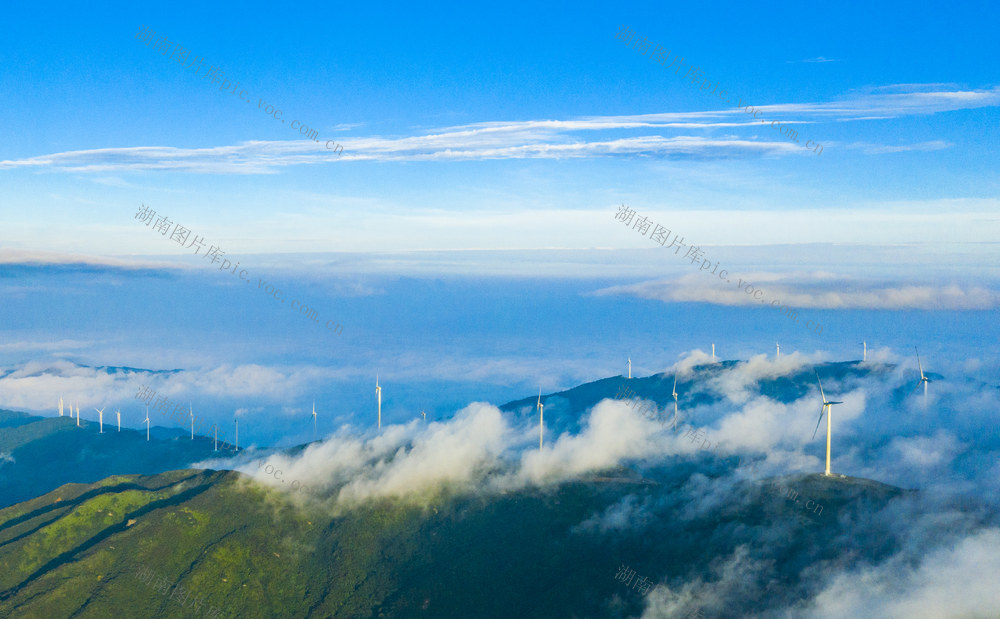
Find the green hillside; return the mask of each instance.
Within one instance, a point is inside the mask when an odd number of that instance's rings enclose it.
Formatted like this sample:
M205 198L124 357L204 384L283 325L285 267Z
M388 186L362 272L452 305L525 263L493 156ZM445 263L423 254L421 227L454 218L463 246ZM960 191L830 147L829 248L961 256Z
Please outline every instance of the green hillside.
M319 501L296 504L285 494L259 486L238 473L184 470L149 476L115 476L94 484L70 484L36 499L0 511L0 616L7 617L156 617L220 616L231 617L622 617L640 614L644 596L614 578L624 564L653 583L674 584L710 572L712 563L746 545L753 554L783 557L773 576L787 581L794 596L797 566L835 558L841 549L822 540L834 540L844 519L860 519L904 492L875 482L803 475L780 481L823 504L823 511L804 510L785 494L763 483L744 484L706 517L688 518L680 489L693 478L654 472L645 478L623 468L549 488L485 495L449 495L425 509L387 499L344 511ZM584 523L625 499L648 504L651 519L620 530L597 532ZM778 522L786 536L764 542ZM760 598L761 609L776 600Z
M186 467L191 464L231 450L213 452L214 444L211 438L196 435L195 440L181 430L153 426L149 442L145 430L122 429L120 433L114 424L106 421L103 434L99 434L97 423L82 420L79 427L71 417L42 417L0 409L0 453L8 457L0 459L0 508L33 498L70 482L85 483L94 482L112 475L128 473L157 473Z

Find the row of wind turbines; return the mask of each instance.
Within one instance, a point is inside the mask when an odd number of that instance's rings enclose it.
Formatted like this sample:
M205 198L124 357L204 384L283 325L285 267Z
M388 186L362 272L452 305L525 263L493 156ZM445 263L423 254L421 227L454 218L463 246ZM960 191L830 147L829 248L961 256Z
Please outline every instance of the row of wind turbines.
M193 408L189 403L189 409L191 424L191 440L195 440L195 433ZM146 415L143 421L146 425L147 435L147 441L150 441L150 427L149 408L147 405L146 410ZM106 407L99 409L93 409L98 413L99 419L99 434L103 434L103 415ZM239 431L238 420L234 420L235 424L235 450L239 451L238 443ZM218 451L218 424L214 424L214 451ZM64 400L60 395L58 407L60 417L64 417ZM121 431L121 414L120 410L116 410L117 424L117 429L120 434ZM76 405L76 425L80 428L80 414L79 407ZM69 415L72 420L74 405L69 405ZM314 430L316 414L314 402L313 406Z
M100 428L99 433L103 433L103 414L106 407L101 409L95 409L99 415L99 420ZM62 397L60 397L58 407L60 417L64 417L64 401ZM118 427L118 431L121 432L121 415L120 410L116 411ZM76 405L76 425L80 427L80 414L79 407ZM72 404L69 407L69 415L72 420L73 417L73 412L74 408Z
M818 372L813 371L816 375L822 400L821 412L812 438L814 439L824 415L827 419L827 442L825 475L831 475L830 466L832 430L832 406L843 403L843 401L827 401ZM924 406L926 407L928 389L927 384L933 381L924 374L918 350L915 348L920 377L914 391L923 386L924 394ZM540 388L536 407L539 414L539 450L544 447L544 405L541 401L541 390ZM376 401L376 428L381 429L382 388L377 372L375 389ZM671 395L674 401L674 416L672 422L675 431L679 410L678 405L677 378L675 373ZM314 425L314 435L318 436L318 419L314 401L311 414ZM194 440L195 434L193 409L189 403L191 426L191 440ZM99 433L103 433L103 417L104 409L95 409L99 416ZM147 428L147 441L150 441L150 420L147 405L145 421ZM239 423L237 418L235 422L235 448L238 452ZM630 356L627 360L628 372L628 379L632 379L632 364ZM59 415L64 417L64 402L61 396L59 402ZM215 423L215 445L214 450L218 452L218 425ZM867 362L867 342L863 340L863 362ZM116 410L118 432L121 432L121 412ZM717 362L714 342L711 346L712 364ZM76 411L76 425L80 426L80 415L78 405ZM776 342L776 358L780 358L780 344ZM421 411L422 418L426 423L426 411ZM68 409L72 419L73 405Z
M379 381L379 376L377 372L375 390L377 402L377 428L381 430L382 388ZM311 415L314 426L314 435L318 437L318 417L314 401L312 405ZM189 402L189 411L191 423L191 441L195 436L195 429L193 408ZM99 433L103 435L103 415L106 408L94 409L99 415ZM147 441L150 441L150 428L149 407L146 406L146 416L143 420L147 427ZM64 400L60 395L58 406L59 416L63 418L65 409ZM239 423L237 418L235 424L235 448L238 452ZM116 409L118 432L121 432L121 411ZM214 424L215 434L215 451L218 451L218 425ZM80 427L80 416L79 407L76 405L76 425ZM74 408L72 403L69 407L69 417L73 417ZM422 420L426 422L426 411L421 411Z
M832 407L843 402L827 400L818 372L814 368L822 401L821 411L811 440L814 440L825 414L827 421L826 452L824 476L832 476L831 467L832 419ZM923 386L923 406L927 406L928 383L933 381L923 371L918 349L915 347L917 361L919 373L919 379L914 389L907 395L911 395ZM676 429L676 422L678 415L678 394L676 390L677 378L675 373L672 391L672 396L674 400L674 409L673 428ZM541 441L542 425L542 405L539 392L538 406L540 418L540 450L542 445ZM862 340L863 350L863 362L867 362L867 342ZM631 362L630 356L627 361L628 369L628 378L632 379ZM713 342L712 347L712 362L716 363L715 346ZM780 358L780 344L776 342L776 358Z

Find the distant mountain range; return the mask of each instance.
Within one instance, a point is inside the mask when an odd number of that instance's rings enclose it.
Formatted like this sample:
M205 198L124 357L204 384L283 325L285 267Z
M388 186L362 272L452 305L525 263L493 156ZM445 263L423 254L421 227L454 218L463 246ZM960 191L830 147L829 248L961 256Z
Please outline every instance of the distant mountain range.
M116 429L113 416L106 415L105 434L97 434L97 423L82 420L79 428L72 417L44 417L0 409L0 508L38 496L69 482L90 483L115 474L152 474L186 467L191 463L234 452L227 444L218 452L213 452L213 438L196 435L193 442L189 433L177 428L151 427L151 441L147 443L144 430ZM654 402L665 413L657 416L664 421L672 420L674 374L658 374L628 379L622 376L600 379L567 390L540 396L545 408L546 431L551 435L567 432L578 433L585 413L603 399L633 397ZM719 402L719 394L708 387L708 382L736 366L739 361L723 361L694 367L690 372L678 375L677 388L681 412L677 423L699 424L687 411L693 407ZM790 403L816 389L812 370L804 370L794 375L763 379L756 386L760 393L778 402ZM837 379L893 370L889 365L862 365L852 361L823 364L818 368L823 377ZM506 403L499 408L523 422L535 423L537 396ZM152 372L139 369L101 366L106 372ZM180 370L167 370L153 373L174 373ZM287 452L296 453L301 448L290 448Z

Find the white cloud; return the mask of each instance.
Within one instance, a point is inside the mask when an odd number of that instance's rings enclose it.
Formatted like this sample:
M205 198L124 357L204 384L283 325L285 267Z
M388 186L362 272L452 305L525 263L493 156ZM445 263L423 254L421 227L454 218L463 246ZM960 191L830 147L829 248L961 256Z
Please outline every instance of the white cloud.
M64 351L68 349L73 349L77 350L90 348L94 343L93 341L81 340L64 339L56 341L24 341L12 342L0 344L0 352L47 351L45 352L60 351Z
M650 134L647 130L695 130L725 128L745 128L757 132L760 125L740 109L728 108L713 111L588 117L566 120L494 121L440 129L437 133L397 138L359 137L344 141L344 150L339 156L321 145L305 141L249 141L234 145L194 148L147 146L69 151L0 162L0 169L43 168L99 173L103 182L121 186L122 180L105 173L113 171L178 171L202 174L268 174L283 166L358 161L461 161L499 159L553 159L633 156L722 158L770 155L812 154L812 150L792 143L777 135L766 134L762 139ZM768 118L779 118L783 124L798 124L833 119L887 118L1000 105L1000 87L989 90L931 90L915 85L907 92L872 92L856 94L834 102L776 104L756 107ZM874 154L910 150L932 150L945 147L945 143L937 141L915 146L868 146L864 150ZM646 135L621 135L605 140L587 140L580 131L644 131Z
M9 249L0 249L0 264L47 265L87 265L113 267L127 269L141 269L145 268L168 269L182 269L191 268L180 263L171 263L160 261L119 258L114 257L52 251Z
M940 467L950 464L952 460L961 450L962 444L953 436L944 430L939 430L934 436L896 437L889 443L888 448L897 454L900 466L921 468Z
M809 273L794 273L752 272L731 275L729 283L707 273L692 273L673 280L650 281L606 288L593 293L600 295L625 294L668 302L702 302L720 305L757 307L771 309L771 302L779 310L784 307L812 309L888 309L973 310L992 309L1000 306L1000 292L982 286L950 284L937 285L900 283L874 284L855 278L833 276L828 273L816 271ZM743 280L743 285L750 284L753 288L740 288L738 279ZM763 291L757 298L745 291Z
M861 616L894 618L985 617L995 616L1000 604L1000 590L990 576L1000 572L1000 530L988 529L969 536L952 548L939 548L928 553L914 566L898 556L877 567L864 567L839 575L803 609L803 616L821 618L852 618Z
M942 150L947 148L951 148L955 144L941 140L933 140L914 144L902 145L883 145L864 143L855 143L844 145L845 148L848 148L860 150L866 154L883 154L905 152Z
M566 434L561 436L548 448L541 450L529 450L522 453L519 476L522 483L545 483L572 477L584 472L611 467L626 459L649 457L662 452L662 438L658 436L664 430L661 425L640 415L629 404L616 400L604 400L593 408L582 432L576 435Z

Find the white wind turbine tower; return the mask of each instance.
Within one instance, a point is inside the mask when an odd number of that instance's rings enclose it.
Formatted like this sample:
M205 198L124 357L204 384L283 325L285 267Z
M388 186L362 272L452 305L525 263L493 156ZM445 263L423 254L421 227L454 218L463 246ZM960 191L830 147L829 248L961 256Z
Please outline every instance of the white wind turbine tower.
M314 435L318 435L317 426L317 414L315 408L315 402L313 402L312 413L312 417L314 421Z
M543 415L543 410L544 406L541 402L540 397L540 388L539 391L539 395L537 404L537 408L539 412L539 449L541 450L543 446L544 418Z
M118 430L119 434L121 430L120 420L120 409L116 411Z
M100 428L99 433L103 433L103 414L104 408L100 409L95 409L99 414L99 426Z
M378 376L377 372L376 388L377 402L377 428L381 428L381 388L379 384Z
M628 361L628 378L630 379L632 378L631 365L631 360L629 356Z
M214 423L215 434L214 451L218 451L217 442L218 429L218 425Z
M193 408L190 402L189 403L189 408L191 423L191 439L193 442L194 438L194 420L195 418L193 414Z
M59 416L62 417L64 416L64 404L63 399L64 398L60 397L59 402Z
M776 359L779 358L780 358L780 345L777 341L776 343Z
M917 355L918 367L920 374L920 378L914 390L914 393L923 384L923 396L924 394L923 403L925 409L927 405L927 397L928 389L927 384L932 380L926 377L922 369L922 365L920 361L918 349L914 348Z
M150 429L150 420L148 416L148 405L146 408L146 416L144 420L147 425L147 441L151 440L150 439L150 433L149 435Z
M672 422L672 429L676 431L676 424L678 413L678 394L676 391L677 375L675 374L673 386L672 391L672 396L674 400L674 416Z
M863 347L863 362L866 362L867 356L867 345L866 341L862 341Z
M715 345L716 344L712 343L712 362L714 363L716 362Z
M832 414L832 405L843 403L839 401L828 401L825 396L820 379L816 371L817 379L821 393L823 403L820 416L812 439L814 439L824 413L827 415L827 429L826 452L826 459L825 476L831 476L830 464L831 452Z
M79 409L77 404L76 409L76 424L79 428L80 424L80 414Z
M425 411L422 410L421 412L423 421L425 422L426 420L426 415Z

